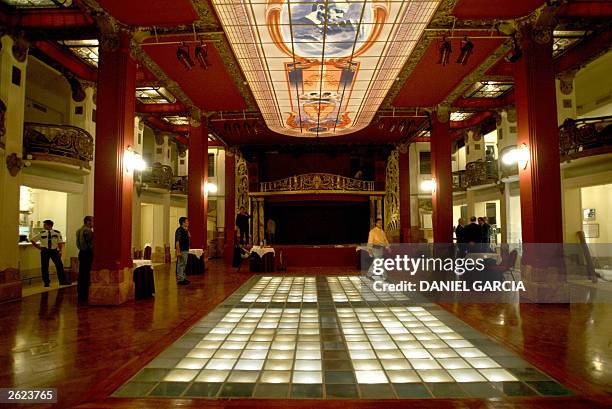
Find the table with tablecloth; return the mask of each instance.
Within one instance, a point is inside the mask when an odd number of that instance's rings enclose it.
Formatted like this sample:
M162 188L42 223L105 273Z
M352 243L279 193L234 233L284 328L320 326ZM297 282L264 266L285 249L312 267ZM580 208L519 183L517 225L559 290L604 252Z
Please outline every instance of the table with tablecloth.
M250 250L250 272L270 272L275 271L275 252L274 248L270 247L253 246Z
M188 254L186 267L185 269L186 275L200 275L204 274L205 268L205 253L203 249L190 249Z
M155 292L154 275L151 260L138 259L133 261L133 279L135 286L135 299L142 299L152 297Z

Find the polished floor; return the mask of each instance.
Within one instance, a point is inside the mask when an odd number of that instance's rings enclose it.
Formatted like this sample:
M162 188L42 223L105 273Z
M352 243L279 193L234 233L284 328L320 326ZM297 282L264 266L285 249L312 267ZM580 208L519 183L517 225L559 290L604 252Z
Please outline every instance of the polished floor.
M405 296L373 291L371 281L360 276L318 277L281 277L264 276L252 278L222 304L163 352L113 395L120 397L232 397L318 399L344 398L379 399L542 396L568 396L573 393L488 337L476 331L436 305L414 303Z
M321 353L322 391L329 398L343 390L357 390L358 398L351 399L348 407L405 407L406 401L397 399L371 400L362 398L382 393L378 387L390 385L394 397L404 394L418 394L419 384L426 399L412 398L411 404L424 408L579 408L612 408L612 334L612 305L606 304L558 306L552 305L419 305L424 311L395 310L403 300L361 300L353 277L346 276L350 272L321 268L291 270L279 278L286 283L260 282L260 295L254 291L242 301L259 279L257 275L244 287L240 287L252 277L247 273L238 273L214 261L205 277L194 277L191 286L177 288L168 266L155 268L157 294L155 298L113 307L76 306L76 289L72 287L26 297L22 301L0 305L0 387L57 387L60 407L102 408L227 407L311 408L311 400L292 399L294 372L319 372L309 368L295 367L299 342L307 343L313 340L299 340L301 333L293 334L296 344L292 365L291 374L286 399L207 399L186 397L187 388L181 392L182 397L113 397L152 363L179 365L179 357L157 358L171 349L198 349L197 344L234 308L250 309L260 309L257 297L278 297L269 301L261 316L250 318L262 321L271 304L282 303L282 312L264 318L281 324L284 314L302 314L301 309L317 310ZM419 372L441 369L415 369L410 360L425 359L377 356L374 344L387 335L394 336L383 323L399 314L405 321L431 328L418 317L427 312L474 346L529 388L531 396L515 397L499 388L500 382L517 382L490 380L480 370L497 368L475 368L469 361L479 357L454 357L467 363L473 369L487 381L459 382L452 376L450 358L433 357L434 348L429 348L413 333L415 340L392 340L400 352L409 351L408 342L419 342L441 367L454 380L450 382L414 382L402 390L389 381L381 384L358 382L357 371L375 371L380 369L342 369L358 360L350 356L349 342L368 342L376 357L362 360L363 368L379 364L388 380L390 371L414 371L420 380ZM532 376L553 378L562 392L570 391L571 396L540 396L549 393L535 387L534 382L551 382L546 380L527 380ZM329 382L325 372L351 372L356 381L344 384ZM367 341L348 340L338 332L362 329ZM317 406L338 408L347 406L346 399L317 400ZM497 398L473 397L483 384L491 386ZM280 385L264 383L261 373L251 393ZM344 338L344 350L328 349L337 337ZM372 334L370 324L380 323L387 333ZM314 311L305 311L303 324L313 324ZM298 297L315 297L323 309L313 301L297 302ZM225 384L243 382L228 382L230 374L219 386L216 396L220 396ZM183 337L191 338L191 346L177 346ZM431 384L459 386L449 392ZM537 368L529 374L518 371L518 366ZM503 359L502 351L515 359L515 365ZM143 381L154 383L149 393L164 381ZM297 384L307 393L311 384ZM327 327L335 315L336 329ZM263 362L260 372L266 372L267 355ZM308 343L298 350L313 351ZM355 385L347 389L328 385ZM431 399L444 394L457 397ZM449 345L450 350L469 348ZM363 345L351 344L358 352ZM286 337L278 342L295 342ZM229 371L249 370L232 367ZM198 372L206 370L207 361Z

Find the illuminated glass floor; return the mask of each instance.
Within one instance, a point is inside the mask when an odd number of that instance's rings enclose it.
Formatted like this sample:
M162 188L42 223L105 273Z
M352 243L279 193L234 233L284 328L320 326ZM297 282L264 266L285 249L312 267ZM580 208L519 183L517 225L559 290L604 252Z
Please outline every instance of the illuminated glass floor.
M476 397L550 396L571 395L570 391L493 340L434 304L418 303L406 296L373 292L370 280L360 277L265 277L252 278L207 316L152 361L112 396L125 397L279 398L370 399Z

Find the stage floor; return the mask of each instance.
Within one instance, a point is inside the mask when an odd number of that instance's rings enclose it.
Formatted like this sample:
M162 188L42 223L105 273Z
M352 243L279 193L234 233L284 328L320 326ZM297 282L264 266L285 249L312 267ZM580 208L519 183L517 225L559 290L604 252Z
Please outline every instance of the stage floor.
M572 392L488 336L476 330L439 306L400 294L392 295L373 291L371 281L359 276L257 276L250 279L222 303L155 358L112 395L116 397L146 398L150 397L328 399L334 398L371 399L532 397L567 396Z

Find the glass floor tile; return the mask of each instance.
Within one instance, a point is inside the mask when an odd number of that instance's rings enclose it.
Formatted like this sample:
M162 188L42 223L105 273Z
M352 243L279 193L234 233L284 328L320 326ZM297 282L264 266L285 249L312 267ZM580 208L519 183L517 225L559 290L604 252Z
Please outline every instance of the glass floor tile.
M371 281L359 276L307 277L257 276L252 278L112 394L117 397L264 398L296 399L368 399L479 398L529 396L566 396L572 392L491 338L477 331L437 305L414 299L413 295L380 293L373 290Z

